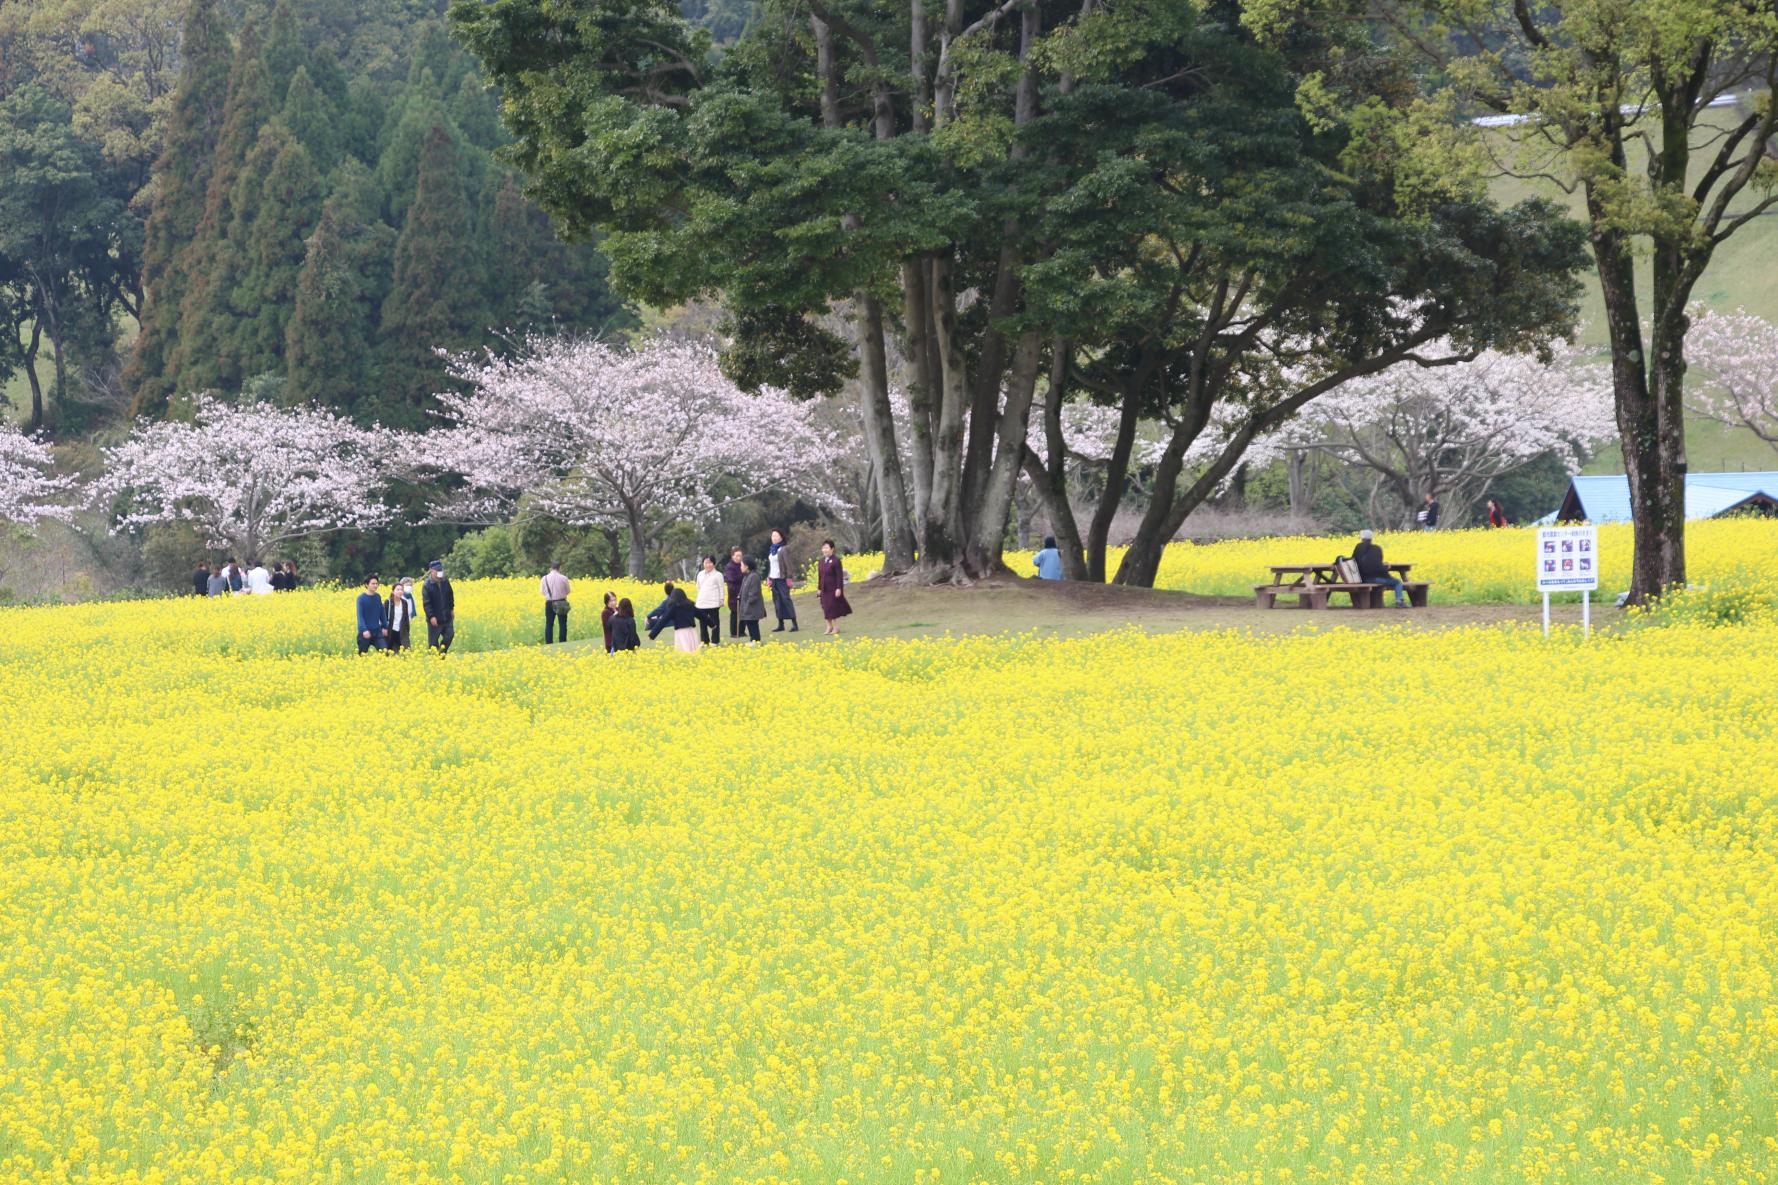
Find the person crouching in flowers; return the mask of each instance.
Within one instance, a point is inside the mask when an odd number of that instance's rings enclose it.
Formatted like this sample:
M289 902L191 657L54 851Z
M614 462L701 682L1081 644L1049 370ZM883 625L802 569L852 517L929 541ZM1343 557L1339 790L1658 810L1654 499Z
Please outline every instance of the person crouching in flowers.
M403 651L411 648L412 624L418 613L412 578L403 577L391 586L391 593L385 605L385 620L387 628L388 648L391 652Z
M357 645L359 655L363 654L373 647L383 651L387 641L387 626L383 601L379 593L379 580L374 575L367 578L363 592L357 597L356 608L358 634Z
M830 538L821 543L821 558L817 561L818 575L818 591L823 614L827 627L825 632L830 635L838 635L838 620L853 613L845 596L846 575L834 543Z

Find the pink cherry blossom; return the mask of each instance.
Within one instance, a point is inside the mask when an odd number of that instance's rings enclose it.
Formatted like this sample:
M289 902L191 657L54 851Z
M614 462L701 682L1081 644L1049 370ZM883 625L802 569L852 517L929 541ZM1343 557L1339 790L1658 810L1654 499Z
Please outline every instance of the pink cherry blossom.
M1778 450L1778 326L1742 309L1726 314L1700 306L1691 310L1692 325L1685 344L1689 367L1686 396L1687 407L1695 414L1750 431Z
M648 544L675 521L707 519L723 505L775 488L820 497L828 493L843 450L831 434L818 427L811 407L774 388L744 393L721 373L714 349L705 344L655 338L630 351L600 341L537 337L515 357L455 358L450 366L465 392L438 396L449 425L427 436L428 465L462 480L464 492L441 503L440 517L486 521L526 510L578 526L599 526L628 532L631 576L642 577Z
M163 522L189 522L202 530L210 547L232 550L244 559L258 559L282 543L304 536L342 529L368 529L384 522L392 511L380 501L398 443L392 432L359 427L327 410L312 408L281 409L267 404L232 405L206 395L195 398L190 421L140 422L125 443L106 451L106 472L96 491L113 510L115 532Z
M0 523L31 525L46 519L66 521L71 515L72 509L64 500L71 487L70 479L55 474L53 458L48 447L36 438L24 434L8 423L0 423Z

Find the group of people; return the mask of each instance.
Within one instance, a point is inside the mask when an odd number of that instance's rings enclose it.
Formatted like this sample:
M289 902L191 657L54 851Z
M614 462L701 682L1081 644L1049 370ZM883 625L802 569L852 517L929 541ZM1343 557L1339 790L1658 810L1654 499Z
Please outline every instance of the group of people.
M385 600L378 576L369 576L356 602L357 648L362 655L373 649L389 653L411 649L415 619L424 619L426 626L428 647L441 654L448 653L454 638L454 590L445 574L442 562L434 561L429 565L418 602L414 594L414 580L410 577L402 577L393 582Z
M274 592L295 590L298 586L297 570L294 562L286 561L274 565L269 571L259 560L253 560L244 570L236 558L231 557L213 568L207 563L199 563L191 578L193 594L197 596L252 595L268 595Z
M692 594L670 581L663 586L663 601L645 616L644 623L650 640L671 629L676 650L695 653L702 645L719 645L722 638L722 609L726 600L729 613L728 631L731 639L745 637L751 645L762 641L760 626L766 615L764 592L769 587L777 624L771 632L797 632L800 628L791 592L796 580L782 531L773 530L771 545L763 565L738 546L731 548L727 563L719 568L715 554L703 556ZM848 578L833 540L823 540L817 567L817 588L827 635L838 635L840 621L853 612L844 592ZM631 604L626 598L615 606L616 617L628 620L628 645L615 645L608 629L607 649L632 649L640 645ZM607 613L612 612L612 594L607 594Z
M771 633L800 630L792 590L798 581L782 531L772 530L770 547L762 562L734 546L725 565L719 567L715 555L703 556L692 595L671 581L664 585L664 600L638 623L631 600L605 592L600 617L604 648L609 654L640 648L644 628L650 641L670 629L677 650L690 652L722 641L722 609L727 601L729 638L746 638L750 644L762 641L761 623L766 617L765 594L768 587L777 624ZM425 620L429 647L446 654L454 637L454 592L440 561L431 562L417 602L412 578L397 579L385 597L378 576L369 576L356 602L357 649L360 654L375 650L392 652L411 648L414 620ZM849 580L832 539L823 541L817 567L817 588L828 635L839 634L839 621L853 612L844 592ZM544 645L567 641L573 584L554 562L538 583L544 606Z

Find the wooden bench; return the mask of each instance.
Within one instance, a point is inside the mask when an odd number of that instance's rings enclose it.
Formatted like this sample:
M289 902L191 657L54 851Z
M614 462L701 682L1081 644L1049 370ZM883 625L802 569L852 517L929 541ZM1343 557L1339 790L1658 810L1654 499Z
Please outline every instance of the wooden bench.
M1275 608L1278 597L1297 597L1297 608L1310 609L1328 609L1332 594L1344 593L1354 608L1376 608L1382 606L1382 594L1386 591L1382 586L1358 583L1321 583L1313 584L1292 583L1255 586L1256 603L1259 608Z

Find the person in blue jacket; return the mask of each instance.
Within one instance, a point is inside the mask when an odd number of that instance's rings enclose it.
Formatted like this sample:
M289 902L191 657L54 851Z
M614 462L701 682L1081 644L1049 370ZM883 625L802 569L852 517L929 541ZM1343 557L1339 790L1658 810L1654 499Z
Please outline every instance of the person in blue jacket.
M1061 557L1053 536L1045 536L1043 549L1036 553L1032 561L1038 572L1038 578L1044 580L1059 581L1063 579L1063 570Z
M356 608L358 636L357 641L358 653L362 655L373 647L381 651L385 649L387 642L387 629L386 608L379 594L379 580L374 575L367 578L364 591L357 597Z

